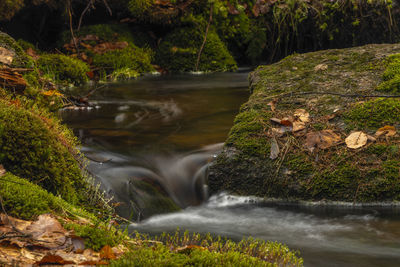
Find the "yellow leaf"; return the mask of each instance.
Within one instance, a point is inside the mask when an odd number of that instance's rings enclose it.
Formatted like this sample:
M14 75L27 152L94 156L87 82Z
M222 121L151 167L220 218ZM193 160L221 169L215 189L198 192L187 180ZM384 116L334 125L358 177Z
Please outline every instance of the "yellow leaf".
M367 134L364 133L360 131L358 131L350 134L345 140L346 144L348 148L356 149L364 146L367 144L368 138Z

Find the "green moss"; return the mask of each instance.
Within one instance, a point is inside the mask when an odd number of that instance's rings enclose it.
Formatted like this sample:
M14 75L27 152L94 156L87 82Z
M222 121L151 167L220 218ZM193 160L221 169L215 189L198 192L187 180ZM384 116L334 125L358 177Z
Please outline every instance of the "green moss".
M272 266L303 266L303 260L294 253L289 250L286 246L278 243L268 242L249 238L238 243L220 237L214 238L209 235L190 234L186 232L182 235L177 231L174 235L165 234L155 239L162 242L162 244L138 246L132 248L132 252L128 253L118 260L111 262L110 266ZM176 249L191 245L195 245L191 248L178 251ZM140 239L148 240L147 236L139 235L135 238Z
M15 57L14 58L11 66L14 67L25 67L29 68L33 67L34 64L32 60L25 52L19 44L11 37L7 34L0 31L0 47L3 47L14 52L15 53Z
M56 197L39 186L9 173L6 173L4 176L0 177L0 193L3 201L4 207L8 214L21 219L30 220L34 219L39 215L47 213L59 214L65 215L66 212L73 217L81 217L93 220L96 218L93 215L68 203L59 197Z
M361 173L359 169L355 167L350 165L344 164L344 165L336 167L334 171L330 170L325 171L320 174L316 174L312 181L312 197L319 199L326 199L342 201L346 200L348 201L353 199L357 190L358 182L361 178Z
M149 72L154 70L151 64L151 54L145 49L130 46L126 48L117 50L110 51L103 54L95 54L93 58L93 65L104 70L107 73L111 73L117 71L114 75L119 73L127 72L129 69L129 74L138 73L144 73Z
M80 31L76 33L77 37L84 37L89 35L93 35L99 38L99 40L81 41L89 45L94 46L100 43L127 42L128 44L127 48L112 50L100 54L95 52L91 49L82 46L80 51L93 59L93 65L95 69L98 69L101 75L107 76L113 80L127 79L136 77L140 74L155 71L151 63L153 56L153 51L149 48L139 48L135 43L138 38L134 36L130 30L126 25L110 24L99 24L82 27ZM65 43L69 43L71 38L71 34L67 31L62 34L60 45L61 46Z
M241 113L235 118L234 125L229 133L229 137L225 143L229 146L233 145L236 148L240 150L249 155L261 156L265 156L269 154L270 150L270 141L266 138L260 138L264 133L265 129L268 128L269 124L270 114L266 113L261 113L255 110L249 110Z
M179 28L168 34L161 43L157 51L155 61L162 67L172 72L186 72L195 70L198 53L203 41L204 35L202 31L195 28ZM200 59L199 66L199 71L232 71L238 69L235 61L223 43L215 32L211 30L208 34L206 43Z
M22 39L18 39L17 42L20 47L25 51L29 49L31 49L35 51L35 52L39 52L39 50L31 43L27 41Z
M386 125L391 125L399 123L400 113L400 100L398 99L385 98L385 99L380 98L378 99L370 100L366 102L360 104L356 104L353 108L344 115L346 121L350 128L358 127L362 129L367 128L375 130Z
M386 69L382 76L383 80L383 81L377 88L378 91L381 91L391 93L400 93L400 54L393 54L395 55L388 56L385 61L386 67Z
M131 14L135 17L142 17L144 13L150 9L154 2L154 0L130 0L128 3L128 8Z
M64 55L58 54L47 54L41 56L37 62L39 68L46 76L51 78L59 83L75 84L76 85L83 84L88 81L88 77L86 73L90 71L88 65L84 62L78 59L72 58Z
M85 183L78 163L70 152L75 150L75 144L71 137L72 135L60 126L58 122L47 117L48 115L30 111L4 101L0 101L0 162L9 171L17 175L28 179L38 184L50 192L56 195L61 195L64 199L74 202L78 200L78 193L85 190Z
M128 237L125 234L111 226L107 226L99 221L94 225L67 224L63 226L68 230L74 230L75 235L84 239L85 247L90 248L96 251L100 250L107 245L111 247L117 246L119 244Z

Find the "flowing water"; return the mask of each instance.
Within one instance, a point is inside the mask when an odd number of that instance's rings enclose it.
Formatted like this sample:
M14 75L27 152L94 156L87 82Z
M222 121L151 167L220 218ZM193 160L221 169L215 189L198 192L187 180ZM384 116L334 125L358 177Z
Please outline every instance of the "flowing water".
M129 228L156 235L164 231L174 232L177 227L195 232L218 234L237 240L248 236L285 243L292 249L299 250L305 261L305 266L400 266L400 212L398 208L343 208L314 205L296 206L268 203L252 197L237 197L224 194L208 197L206 185L207 165L219 152L240 106L249 96L247 89L247 72L226 74L159 76L149 76L131 82L109 85L98 90L91 100L92 109L62 111L62 115L67 124L72 127L84 145L82 149L91 160L88 168L97 176L103 188L121 204L117 209L122 216L139 220ZM173 203L182 208L181 211L165 213L166 209L173 210Z

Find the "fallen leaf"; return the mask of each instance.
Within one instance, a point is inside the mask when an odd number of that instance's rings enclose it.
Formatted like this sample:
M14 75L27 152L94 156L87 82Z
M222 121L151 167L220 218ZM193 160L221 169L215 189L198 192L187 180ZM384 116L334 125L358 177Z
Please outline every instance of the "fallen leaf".
M268 136L275 137L279 137L283 136L286 131L287 127L280 127L278 128L270 128L268 132Z
M42 92L42 95L49 96L62 96L64 95L60 93L56 90L50 90Z
M275 118L271 118L270 120L275 123L280 124L281 124L281 119Z
M321 131L315 132L311 132L306 135L306 145L305 143L306 148L312 152L317 148L324 149L326 149L333 146L338 144L341 140L340 136L332 131L333 130L323 130Z
M63 265L70 264L74 264L76 263L72 261L68 261L64 260L61 256L49 254L45 256L39 261L35 263L40 266L41 265Z
M84 252L85 248L84 239L80 237L76 236L71 236L71 241L73 248L73 252L80 254Z
M328 69L328 65L324 64L319 64L314 67L314 71L318 72L319 71L324 71Z
M107 245L103 247L100 252L100 257L103 259L116 259L116 257L112 249L109 245Z
M6 64L7 65L11 65L13 61L15 54L14 52L3 47L0 47L0 63Z
M277 99L274 99L274 100L268 103L267 105L270 106L272 112L275 112L276 109Z
M368 141L375 142L376 140L376 138L370 135L367 135Z
M274 160L275 159L279 156L280 151L279 146L275 137L274 136L271 140L271 146L270 159Z
M350 134L345 140L346 144L348 148L356 149L364 146L367 144L368 138L366 134L360 131L358 131Z
M39 216L37 220L27 227L24 232L31 235L35 239L41 241L36 241L42 246L51 249L57 248L65 244L66 240L67 231L63 228L59 221L49 214L44 214Z
M289 127L293 127L293 118L289 117L285 117L287 118L283 118L280 123L282 125Z
M305 123L301 121L297 121L293 122L293 129L292 127L293 132L297 132L305 129L306 127Z
M301 121L302 122L306 123L310 121L310 114L304 109L299 109L295 110L294 114L295 118Z
M383 127L378 129L376 133L375 132L375 137L379 137L383 135L385 135L385 137L391 137L395 135L396 135L396 130L394 126L391 126L387 125Z

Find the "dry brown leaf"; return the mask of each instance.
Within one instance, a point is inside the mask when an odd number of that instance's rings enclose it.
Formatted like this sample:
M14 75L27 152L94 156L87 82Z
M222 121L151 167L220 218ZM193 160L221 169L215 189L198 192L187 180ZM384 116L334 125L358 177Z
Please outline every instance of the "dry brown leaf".
M75 262L71 261L64 260L61 256L49 254L45 256L39 261L35 263L40 266L41 265L62 265L71 264L75 264Z
M356 149L362 147L366 145L368 140L367 134L364 133L360 131L358 131L350 134L345 140L346 144L348 148Z
M116 259L116 257L112 249L109 245L107 245L103 247L100 252L100 257L103 259Z
M286 131L286 127L280 127L278 128L270 128L268 132L268 136L273 137L279 137L283 136Z
M270 120L275 123L280 124L281 124L281 119L275 118L271 118Z
M293 132L297 132L305 129L306 127L305 123L301 121L297 121L293 122Z
M310 114L304 109L298 109L296 110L295 110L294 114L295 118L302 122L306 123L310 121Z
M306 145L305 143L306 148L312 152L317 148L324 149L326 149L333 146L338 144L341 140L340 136L332 131L333 130L323 130L321 131L315 132L311 132L306 135Z
M294 121L292 117L286 117L282 119L280 123L282 125L288 127L293 127L293 121Z
M391 137L395 136L397 132L396 131L396 127L387 125L383 127L378 129L376 133L375 132L375 137L379 137L383 135L387 137Z
M375 142L376 140L376 138L370 135L367 135L368 141Z
M275 112L276 109L277 99L274 99L274 100L268 103L267 105L270 106L272 112Z
M270 159L274 160L274 159L278 158L280 151L279 146L275 137L274 136L271 140L271 144Z
M11 65L15 56L15 53L12 51L2 47L0 47L0 63L6 64L7 65Z
M328 65L324 64L319 64L314 67L314 71L318 72L319 71L324 71L328 69Z

